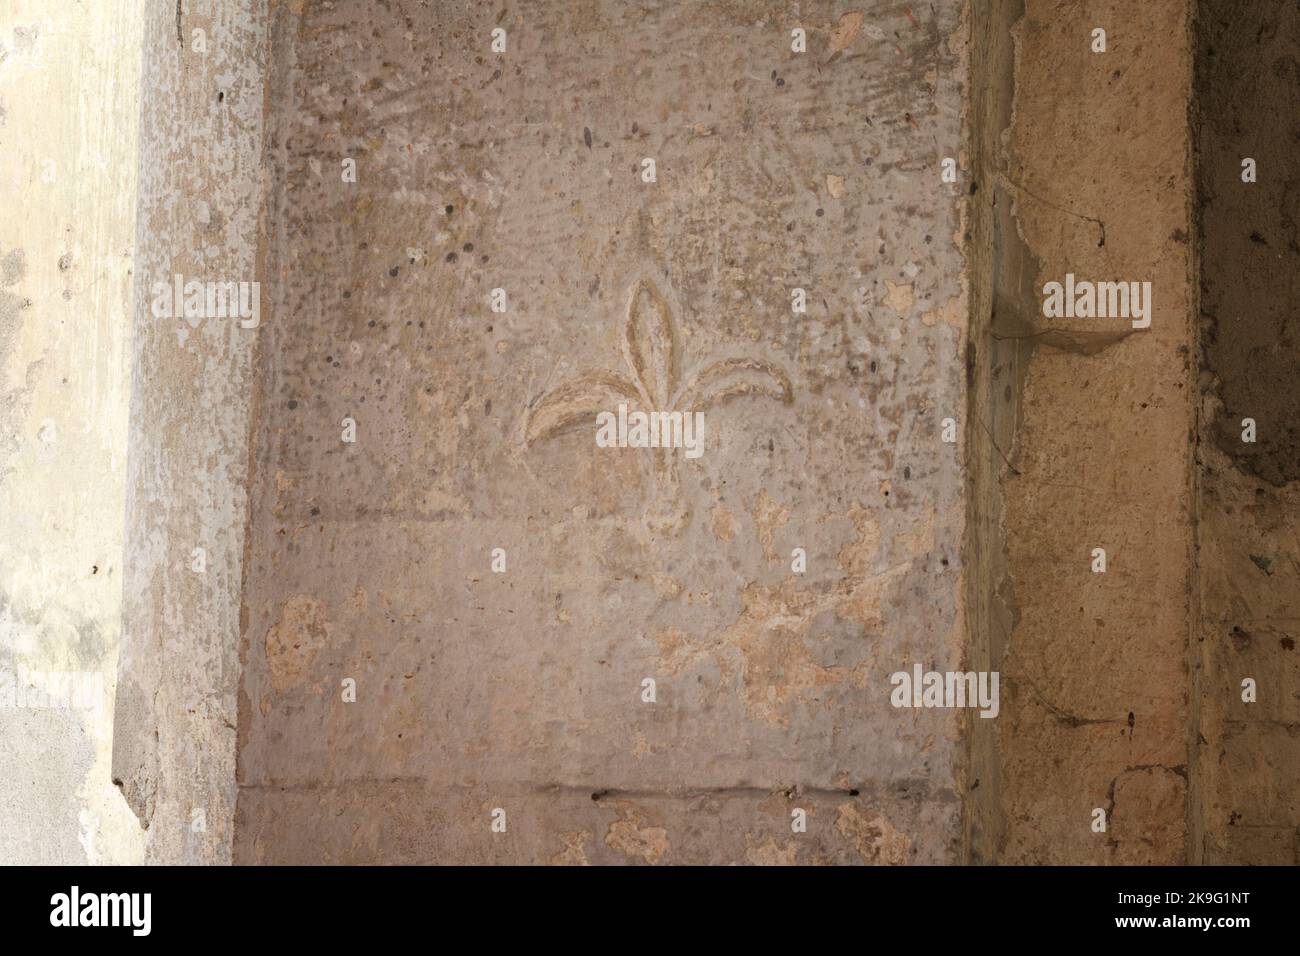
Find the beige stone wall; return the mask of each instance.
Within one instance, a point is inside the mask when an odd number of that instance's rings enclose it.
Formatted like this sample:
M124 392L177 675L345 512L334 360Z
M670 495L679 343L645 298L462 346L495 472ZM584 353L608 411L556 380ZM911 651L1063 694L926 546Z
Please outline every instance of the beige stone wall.
M1025 0L920 4L523 2L505 9L405 0L9 3L0 30L0 681L0 862L945 863L1291 863L1297 850L1295 385L1292 178L1290 126L1257 130L1262 102L1291 97L1299 22L1286 11L1225 18L1216 3ZM635 409L704 411L704 454L596 447L593 417L622 401ZM911 669L1000 671L1000 715L890 706L890 674ZM1152 283L1153 320L1044 318L1043 284L1077 278ZM261 281L259 327L228 317L158 317L155 282ZM81 674L96 707L32 706L24 686ZM1233 175L1247 144L1262 162L1259 188L1243 193ZM1236 438L1242 415L1259 421L1257 447ZM807 53L790 51L792 28L807 30ZM1243 677L1257 680L1257 703L1240 701ZM940 179L943 158L957 159L958 183Z
M760 2L713 5L524 4L504 18L507 52L489 52L496 11L402 2L385 9L358 2L277 12L269 121L273 296L260 367L236 858L248 862L327 860L681 862L952 862L960 840L958 713L890 707L890 672L960 664L961 447L940 441L941 420L961 417L964 294L959 225L963 188L940 180L940 159L961 156L961 5L945 1L918 17L886 3L849 15L830 3L805 4L797 15ZM596 448L592 422L624 396L635 408L704 410L704 455ZM807 837L792 837L790 812L809 811ZM790 29L807 28L808 53L790 51ZM509 834L491 833L492 808L508 813ZM807 290L807 313L791 313L792 289ZM491 312L489 294L505 288L508 310ZM356 159L357 183L342 181L343 159ZM492 549L506 551L506 573L492 573ZM356 443L341 441L344 417L356 420ZM656 182L641 180L642 158L656 160ZM341 681L357 681L356 703L341 700ZM793 549L806 550L807 572L792 571ZM641 700L644 679L657 681L657 701Z
M1152 282L1151 328L1135 331L1127 320L1046 320L1039 311L1030 329L1039 339L1024 375L1012 472L1003 477L1009 581L1017 617L1002 667L1008 684L1008 720L998 724L1006 834L1003 862L1178 863L1184 859L1184 805L1187 769L1186 660L1190 550L1191 317L1188 186L1189 8L1179 1L1151 5L1029 3L1016 31L1016 94L1007 168L1019 229L1038 262L1038 288L1071 272L1082 279ZM1093 26L1107 28L1107 52L1093 54L1087 41ZM1109 828L1103 837L1088 827L1094 808L1106 810ZM1106 573L1091 571L1093 548L1107 552Z
M990 54L993 76L1015 70L1010 116L992 104L984 148L985 206L975 216L993 250L978 325L974 479L979 489L974 588L986 602L974 623L972 655L986 654L1004 676L1004 714L991 733L975 727L971 751L989 789L971 799L972 858L1010 863L1176 863L1184 860L1189 723L1187 661L1191 560L1192 321L1187 109L1191 65L1188 4L995 4L983 14L995 32L1010 24L1015 50ZM1087 280L1151 281L1154 302L1150 329L1134 329L1128 319L1045 319L1042 289L1070 273ZM1092 30L1106 29L1106 52L1092 51ZM1093 572L1093 548L1105 549L1106 571ZM1091 827L1097 808L1107 814L1104 834Z
M111 780L110 763L121 614L130 347L142 18L136 2L113 0L85 4L8 0L0 6L0 357L0 808L0 863L133 863L143 859L144 832ZM64 692L70 679L78 682L75 699Z

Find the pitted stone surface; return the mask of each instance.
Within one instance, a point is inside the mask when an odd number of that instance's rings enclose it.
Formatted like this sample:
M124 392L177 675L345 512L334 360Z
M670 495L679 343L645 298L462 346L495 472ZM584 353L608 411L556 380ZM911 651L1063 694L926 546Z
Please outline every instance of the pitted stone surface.
M383 7L351 2L276 9L268 133L271 293L260 363L243 694L237 860L377 859L409 833L411 860L628 862L951 862L961 827L954 764L959 714L890 707L888 674L919 661L942 670L960 667L959 573L963 513L959 448L939 441L941 420L961 417L964 295L957 231L964 187L940 182L940 158L961 155L959 3L942 2L914 12L883 3L846 16L830 3L805 5L796 19L760 3L697 5L525 4L504 13L410 0ZM704 451L596 447L595 414L623 400L644 411L703 410ZM806 842L792 843L786 799L760 827L747 808L800 788L816 811ZM488 831L493 807L507 809L508 836ZM789 51L794 26L808 30L809 52ZM357 703L341 702L342 679L357 680ZM807 290L807 313L791 313L793 289ZM493 27L507 33L506 53L491 53ZM642 702L643 679L656 680L656 703ZM806 551L807 572L791 571L794 548ZM491 571L494 548L505 550L506 573ZM506 290L506 312L490 309L495 288ZM655 183L642 180L643 158L655 159ZM357 182L342 181L347 158L356 160Z

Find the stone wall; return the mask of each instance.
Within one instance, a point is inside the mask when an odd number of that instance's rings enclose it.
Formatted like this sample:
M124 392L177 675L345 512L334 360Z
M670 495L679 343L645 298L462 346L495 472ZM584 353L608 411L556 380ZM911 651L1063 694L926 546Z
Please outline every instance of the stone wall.
M941 181L942 157L960 157L964 35L958 3L942 2L922 16L890 3L851 15L828 3L804 4L798 17L761 2L707 5L521 4L507 12L409 1L381 8L360 2L277 9L268 126L272 297L260 360L236 853L238 861L953 862L960 852L957 714L890 707L888 675L915 664L953 670L961 661L962 447L940 440L943 418L961 419L965 306L959 220L964 186ZM703 454L597 447L591 422L623 401L639 410L703 410ZM791 835L792 811L808 812L807 836ZM791 51L793 28L807 30L807 53ZM493 28L505 30L506 52L491 51ZM505 811L507 833L492 832L493 810ZM806 292L806 312L792 312L794 289Z
M1008 863L1172 863L1184 860L1188 730L1186 659L1191 577L1191 316L1188 181L1189 9L1187 4L1031 2L980 7L990 31L1009 21L1015 52L987 43L994 77L1014 70L1013 103L984 134L977 223L994 236L973 336L977 382L968 431L977 443L975 512L987 515L971 544L980 556L971 585L988 602L972 631L972 654L985 654L1004 679L1003 717L971 738L975 763L994 774L972 798L973 858ZM1088 281L1151 282L1150 328L1137 329L1128 318L1046 318L1043 289L1071 274ZM1095 29L1105 30L1105 51L1096 48ZM1105 814L1106 830L1093 829L1098 809Z
M1045 0L697 3L152 0L142 10L109 1L60 10L19 1L0 25L0 138L7 158L0 260L0 862L309 863L1293 863L1297 855L1296 426L1294 93L1300 24L1289 5ZM1151 283L1149 321L1047 314L1045 290L1071 281ZM997 718L973 708L899 706L895 674L997 671ZM700 412L704 430L685 448L608 447L596 415ZM83 677L90 708L27 691ZM207 299L244 284L257 315L231 314Z
M1195 115L1200 257L1200 349L1198 455L1199 610L1193 655L1197 673L1193 862L1295 864L1300 858L1300 659L1295 648L1300 629L1300 386L1300 351L1296 317L1300 296L1300 245L1296 221L1300 173L1294 156L1300 125L1293 107L1300 64L1300 10L1293 4L1202 3L1198 4ZM1245 701L1247 679L1255 683L1253 703ZM1248 418L1254 423L1254 442L1244 440ZM1253 176L1243 164L1253 159Z
M142 18L132 2L110 0L84 5L13 0L0 13L0 278L0 862L11 864L133 863L143 858L143 831L113 782L110 769L121 608L130 362L130 317Z

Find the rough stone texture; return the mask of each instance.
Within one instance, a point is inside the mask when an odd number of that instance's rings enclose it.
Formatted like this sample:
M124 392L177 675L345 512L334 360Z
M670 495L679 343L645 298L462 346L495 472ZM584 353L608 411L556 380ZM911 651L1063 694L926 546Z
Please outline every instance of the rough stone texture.
M1300 173L1295 157L1300 122L1295 109L1300 72L1300 8L1293 4L1209 3L1198 3L1195 122L1199 216L1202 363L1200 380L1199 511L1198 733L1193 815L1198 837L1191 848L1193 862L1296 864L1300 859L1300 656L1295 648L1300 629L1300 385L1297 315L1300 310L1300 246L1295 226ZM1242 702L1242 681L1249 677L1257 683L1257 703ZM1242 418L1256 420L1258 442L1242 442ZM1242 159L1257 160L1257 182L1242 182Z
M98 673L116 702L92 710L16 709L0 694L0 862L985 863L1296 863L1300 848L1297 482L1295 112L1300 16L1292 4L1059 2L800 4L461 3L264 0L84 4L52 11L22 0L0 26L0 141L11 164L0 243L0 672ZM1002 671L1000 718L889 706L889 673L911 666ZM619 402L705 411L705 454L595 447L594 415ZM1154 282L1156 310L1149 331L1119 320L1044 321L1041 288L1065 276ZM202 280L262 280L262 324L153 318L151 287L178 272ZM1259 183L1240 183L1242 156L1259 160ZM940 182L944 156L959 159L960 183ZM809 52L790 53L791 28L808 30ZM792 288L808 290L808 314L790 313ZM1244 416L1257 419L1259 443L1239 442ZM959 443L939 441L945 417L961 424ZM1091 573L1091 548L1106 548L1108 572ZM494 26L509 33L504 56L489 49ZM1095 26L1107 29L1107 53L1088 49ZM1258 682L1258 703L1241 702L1242 678Z
M232 842L238 649L253 345L263 329L242 329L238 320L154 318L152 285L178 274L201 281L256 280L262 169L261 145L266 5L258 0L229 0L189 13L185 4L149 3L145 19L132 395L126 518L125 619L112 771L148 833L148 859L154 862L229 862ZM205 549L205 571L193 571L196 548ZM206 53L198 50L194 30L202 30Z
M1023 373L1034 347L1034 338L1006 331L1028 328L1037 307L1036 281L1039 269L1016 228L1011 185L1004 175L1004 134L1011 124L1015 74L1015 53L1012 29L1024 14L1022 2L999 0L974 7L970 16L971 44L969 110L972 198L965 235L970 263L970 325L966 355L967 394L965 459L967 524L964 545L964 586L967 608L967 667L994 671L1004 659L1013 621L1006 564L1003 497L1000 481L1009 464L1004 450L1014 446ZM963 792L965 808L963 862L982 864L996 862L1002 840L1001 771L995 720L968 719L964 730L967 759Z
M119 638L129 369L128 363L141 17L127 0L80 5L14 0L0 12L0 210L0 577L0 862L7 864L132 863L142 857L144 835L109 773Z
M1167 863L1183 861L1187 764L1186 659L1190 562L1189 214L1187 200L1188 4L1030 2L985 9L986 22L1015 20L1014 103L1002 151L993 131L984 131L982 166L998 179L989 192L1004 208L976 211L977 235L996 234L988 289L977 293L974 408L993 419L967 428L985 444L972 452L972 482L989 490L989 471L1000 471L1000 500L979 499L972 507L993 509L975 529L973 587L986 597L972 628L972 659L985 655L1003 675L1003 710L994 739L979 729L971 739L972 773L994 771L993 791L974 795L967 814L971 858L1016 863ZM1083 279L1153 282L1152 328L1135 332L1127 319L1046 320L1041 310L1043 285L1069 272ZM1090 51L1092 28L1107 29L1107 53ZM1107 551L1106 574L1089 569L1095 546ZM1092 832L1094 808L1107 811L1107 833ZM990 49L994 77L1005 69L1005 55ZM998 117L996 100L982 115Z
M965 301L957 233L964 186L940 183L939 159L961 152L959 4L867 3L862 17L829 3L802 4L797 17L760 2L684 5L522 3L503 8L400 0L279 5L274 12L267 151L270 169L268 295L261 346L241 718L236 861L688 862L951 862L959 856L958 714L890 707L888 674L916 663L946 671L961 664L962 447L939 442L941 419L962 419ZM640 382L637 408L700 407L707 417L704 456L594 446L594 416ZM809 809L809 833L791 836L792 807ZM808 29L809 52L789 52L793 27ZM791 315L792 288L808 290L808 314ZM488 48L494 26L509 33L504 56ZM508 833L490 832L492 808L507 810ZM508 312L489 310L494 287L507 289ZM642 157L656 159L657 183L639 179ZM807 549L807 573L791 573L793 548ZM341 162L356 159L359 182L342 182ZM492 548L505 549L507 572L491 572ZM341 701L343 679L357 680L357 703ZM646 677L657 680L657 703L639 699ZM341 441L346 416L356 420L356 443Z

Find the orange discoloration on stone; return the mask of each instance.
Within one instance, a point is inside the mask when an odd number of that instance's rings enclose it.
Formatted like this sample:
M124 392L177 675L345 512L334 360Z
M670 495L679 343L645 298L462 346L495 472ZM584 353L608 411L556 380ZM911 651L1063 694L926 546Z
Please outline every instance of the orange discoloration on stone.
M265 640L265 649L273 687L278 695L300 685L319 652L328 642L328 626L323 608L313 597L299 594L292 597L284 605L279 622L268 631Z
M780 726L788 725L793 707L807 690L842 683L858 688L866 687L871 662L863 661L851 667L818 664L807 641L816 616L829 611L843 619L857 622L868 632L882 627L881 606L885 594L913 565L910 560L876 572L882 538L875 517L860 505L854 505L847 514L857 532L857 538L843 545L837 557L845 575L830 589L801 588L793 577L774 585L749 584L740 591L743 607L735 621L720 632L697 641L676 627L659 631L654 638L659 645L660 667L672 675L715 661L724 683L738 677L749 716ZM770 515L780 513L769 500L756 511Z
M746 860L753 865L768 866L791 866L797 864L798 844L792 839L780 846L772 837L768 837L766 841L760 844L748 846L746 850Z
M589 830L563 832L559 835L564 847L549 860L552 865L575 866L591 866L584 849L584 844L591 840L593 835Z
M719 502L714 507L711 512L711 528L716 538L722 542L729 542L735 539L736 534L733 514Z
M864 809L852 801L839 805L835 828L856 850L865 863L876 865L902 865L906 863L911 841L910 837L897 829L880 813Z
M789 511L772 500L766 489L762 489L754 503L752 510L755 523L758 529L758 537L766 559L775 560L777 556L774 547L774 533L789 521Z
M615 806L620 817L611 824L605 837L606 845L630 857L638 858L651 865L658 864L670 847L667 832L663 827L647 826L643 815L631 801L618 801Z

